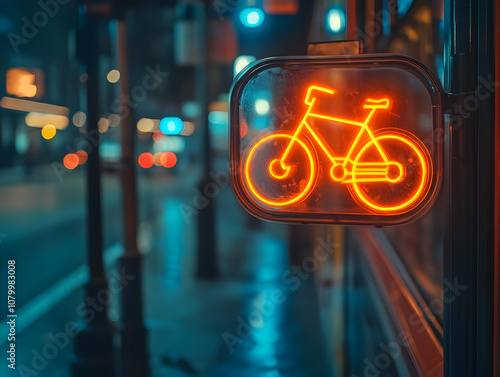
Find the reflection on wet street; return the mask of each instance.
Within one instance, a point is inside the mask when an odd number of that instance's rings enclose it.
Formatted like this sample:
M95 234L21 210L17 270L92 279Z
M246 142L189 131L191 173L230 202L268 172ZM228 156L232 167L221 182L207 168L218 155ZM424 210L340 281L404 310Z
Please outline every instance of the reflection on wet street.
M219 280L209 281L195 279L197 240L197 222L195 216L185 217L185 207L192 206L195 184L200 170L194 165L187 175L179 176L157 177L142 176L139 182L141 209L139 245L145 256L145 318L149 336L151 364L155 376L184 376L193 374L211 376L325 376L326 366L313 278L303 280L290 274L288 248L288 229L282 225L262 224L248 216L234 201L229 187L222 188L215 200L218 207L225 210L217 212ZM1 200L8 210L2 213L0 222L3 232L8 233L2 245L19 250L18 264L24 269L33 269L32 281L22 281L23 301L19 302L33 319L32 324L21 329L18 355L19 363L31 368L36 352L41 352L48 339L64 331L66 323L76 320L82 293L80 286L86 280L84 224L84 189L82 176L76 173L61 182L29 183L11 183L2 187ZM119 269L116 261L121 253L121 228L120 194L116 176L106 176L104 180L104 210L108 278L113 279ZM70 344L60 349L56 358L49 360L40 375L68 376ZM119 322L118 295L112 295L109 317ZM24 237L19 222L25 229L32 227L29 238ZM22 347L24 338L30 347ZM38 271L44 265L44 274ZM52 242L57 234L57 243Z

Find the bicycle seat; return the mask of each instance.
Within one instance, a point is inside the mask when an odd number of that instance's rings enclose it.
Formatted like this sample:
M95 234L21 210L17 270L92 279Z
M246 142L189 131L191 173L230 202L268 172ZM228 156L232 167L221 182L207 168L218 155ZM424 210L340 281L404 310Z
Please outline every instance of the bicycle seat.
M388 109L390 103L389 99L382 99L378 100L372 99L366 99L363 108L368 109Z

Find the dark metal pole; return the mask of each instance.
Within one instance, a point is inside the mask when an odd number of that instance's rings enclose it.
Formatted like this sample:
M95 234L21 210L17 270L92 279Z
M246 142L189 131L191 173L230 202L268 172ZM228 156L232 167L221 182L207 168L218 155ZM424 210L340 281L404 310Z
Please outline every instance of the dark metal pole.
M494 178L495 174L494 157L495 146L494 141L495 130L494 117L494 83L491 79L494 73L494 12L497 1L450 0L446 2L448 73L446 89L452 94L455 104L450 127L451 131L450 156L450 192L449 238L446 250L444 278L447 284L457 283L467 288L453 301L445 300L444 323L444 356L446 377L493 376L494 352L493 336L494 326L493 314L494 310L494 246L495 232L493 228L494 220Z
M136 174L135 167L133 118L132 108L123 109L121 120L122 134L122 150L121 171L124 237L124 253L121 259L121 265L125 274L134 277L122 293L122 307L121 315L122 319L121 338L121 361L123 377L149 377L147 334L144 326L143 309L142 278L142 255L138 249L137 242L138 216ZM127 49L126 26L124 17L120 17L116 22L116 42L119 68L120 72L120 98L126 98L129 94L129 75Z
M86 6L81 6L80 11L80 50L88 77L86 94L87 102L88 121L87 125L88 139L93 142L89 149L87 167L87 206L88 260L90 275L90 280L85 286L85 308L86 318L81 330L74 338L74 358L71 364L72 377L115 377L114 339L116 331L115 327L109 322L107 315L107 304L108 300L101 297L109 297L108 283L105 274L103 259L102 217L101 200L101 182L99 156L99 142L100 137L97 125L99 117L99 87L98 66L99 56L98 19L90 13Z
M452 284L456 282L468 288L452 302L445 300L444 319L444 376L449 377L457 377L476 376L475 312L477 237L477 170L476 166L477 150L477 114L475 110L467 116L456 114L451 116L450 134L451 138L448 164L450 184L449 192L450 200L447 246L445 250L444 280ZM446 90L454 95L457 103L467 96L474 96L477 77L475 41L477 37L476 15L469 0L452 0L447 3L446 26L448 52Z
M197 69L197 97L200 108L199 121L199 125L200 129L204 130L203 138L204 156L204 174L199 187L201 193L207 193L211 186L216 184L211 177L212 167L211 145L208 121L209 93L208 88L208 70L209 66L208 37L208 24L207 20L208 16L207 2L203 0L195 4L196 14L197 39L199 43L198 48L200 59ZM215 226L215 217L214 198L209 198L208 203L205 207L201 209L198 218L198 252L197 277L204 279L214 279L218 277Z

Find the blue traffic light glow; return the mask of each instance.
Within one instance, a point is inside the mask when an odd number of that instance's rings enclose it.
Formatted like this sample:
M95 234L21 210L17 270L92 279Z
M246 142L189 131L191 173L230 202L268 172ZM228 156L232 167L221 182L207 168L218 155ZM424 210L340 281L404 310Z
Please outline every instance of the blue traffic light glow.
M176 117L165 117L160 121L159 128L162 133L166 135L179 135L184 129L184 123L180 118Z
M329 32L338 33L344 31L346 27L346 15L343 9L338 7L334 7L329 9L326 16L326 27Z
M245 26L250 28L254 28L259 26L263 23L265 18L265 14L262 9L258 8L246 8L241 11L239 16L241 23Z

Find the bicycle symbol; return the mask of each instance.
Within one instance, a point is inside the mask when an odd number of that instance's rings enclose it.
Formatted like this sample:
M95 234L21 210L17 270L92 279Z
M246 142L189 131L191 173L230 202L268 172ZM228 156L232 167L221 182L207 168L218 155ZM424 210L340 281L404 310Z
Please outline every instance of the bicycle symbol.
M315 107L318 92L334 95L333 89L312 85L308 89L304 104L309 106L303 118L293 134L278 131L263 138L250 148L243 165L244 173L244 182L255 198L267 206L281 208L304 201L314 190L320 171L326 171L331 181L347 185L350 194L357 204L373 212L396 214L409 211L419 204L429 191L432 179L432 161L427 149L415 135L395 128L373 131L370 122L377 111L390 109L390 102L389 98L377 99L366 99L363 108L370 110L364 121L344 119L316 112ZM344 126L358 126L359 131L345 156L336 156L329 148L326 141L315 131L310 122L312 118L335 122ZM327 164L318 165L318 152L322 152L326 157Z

